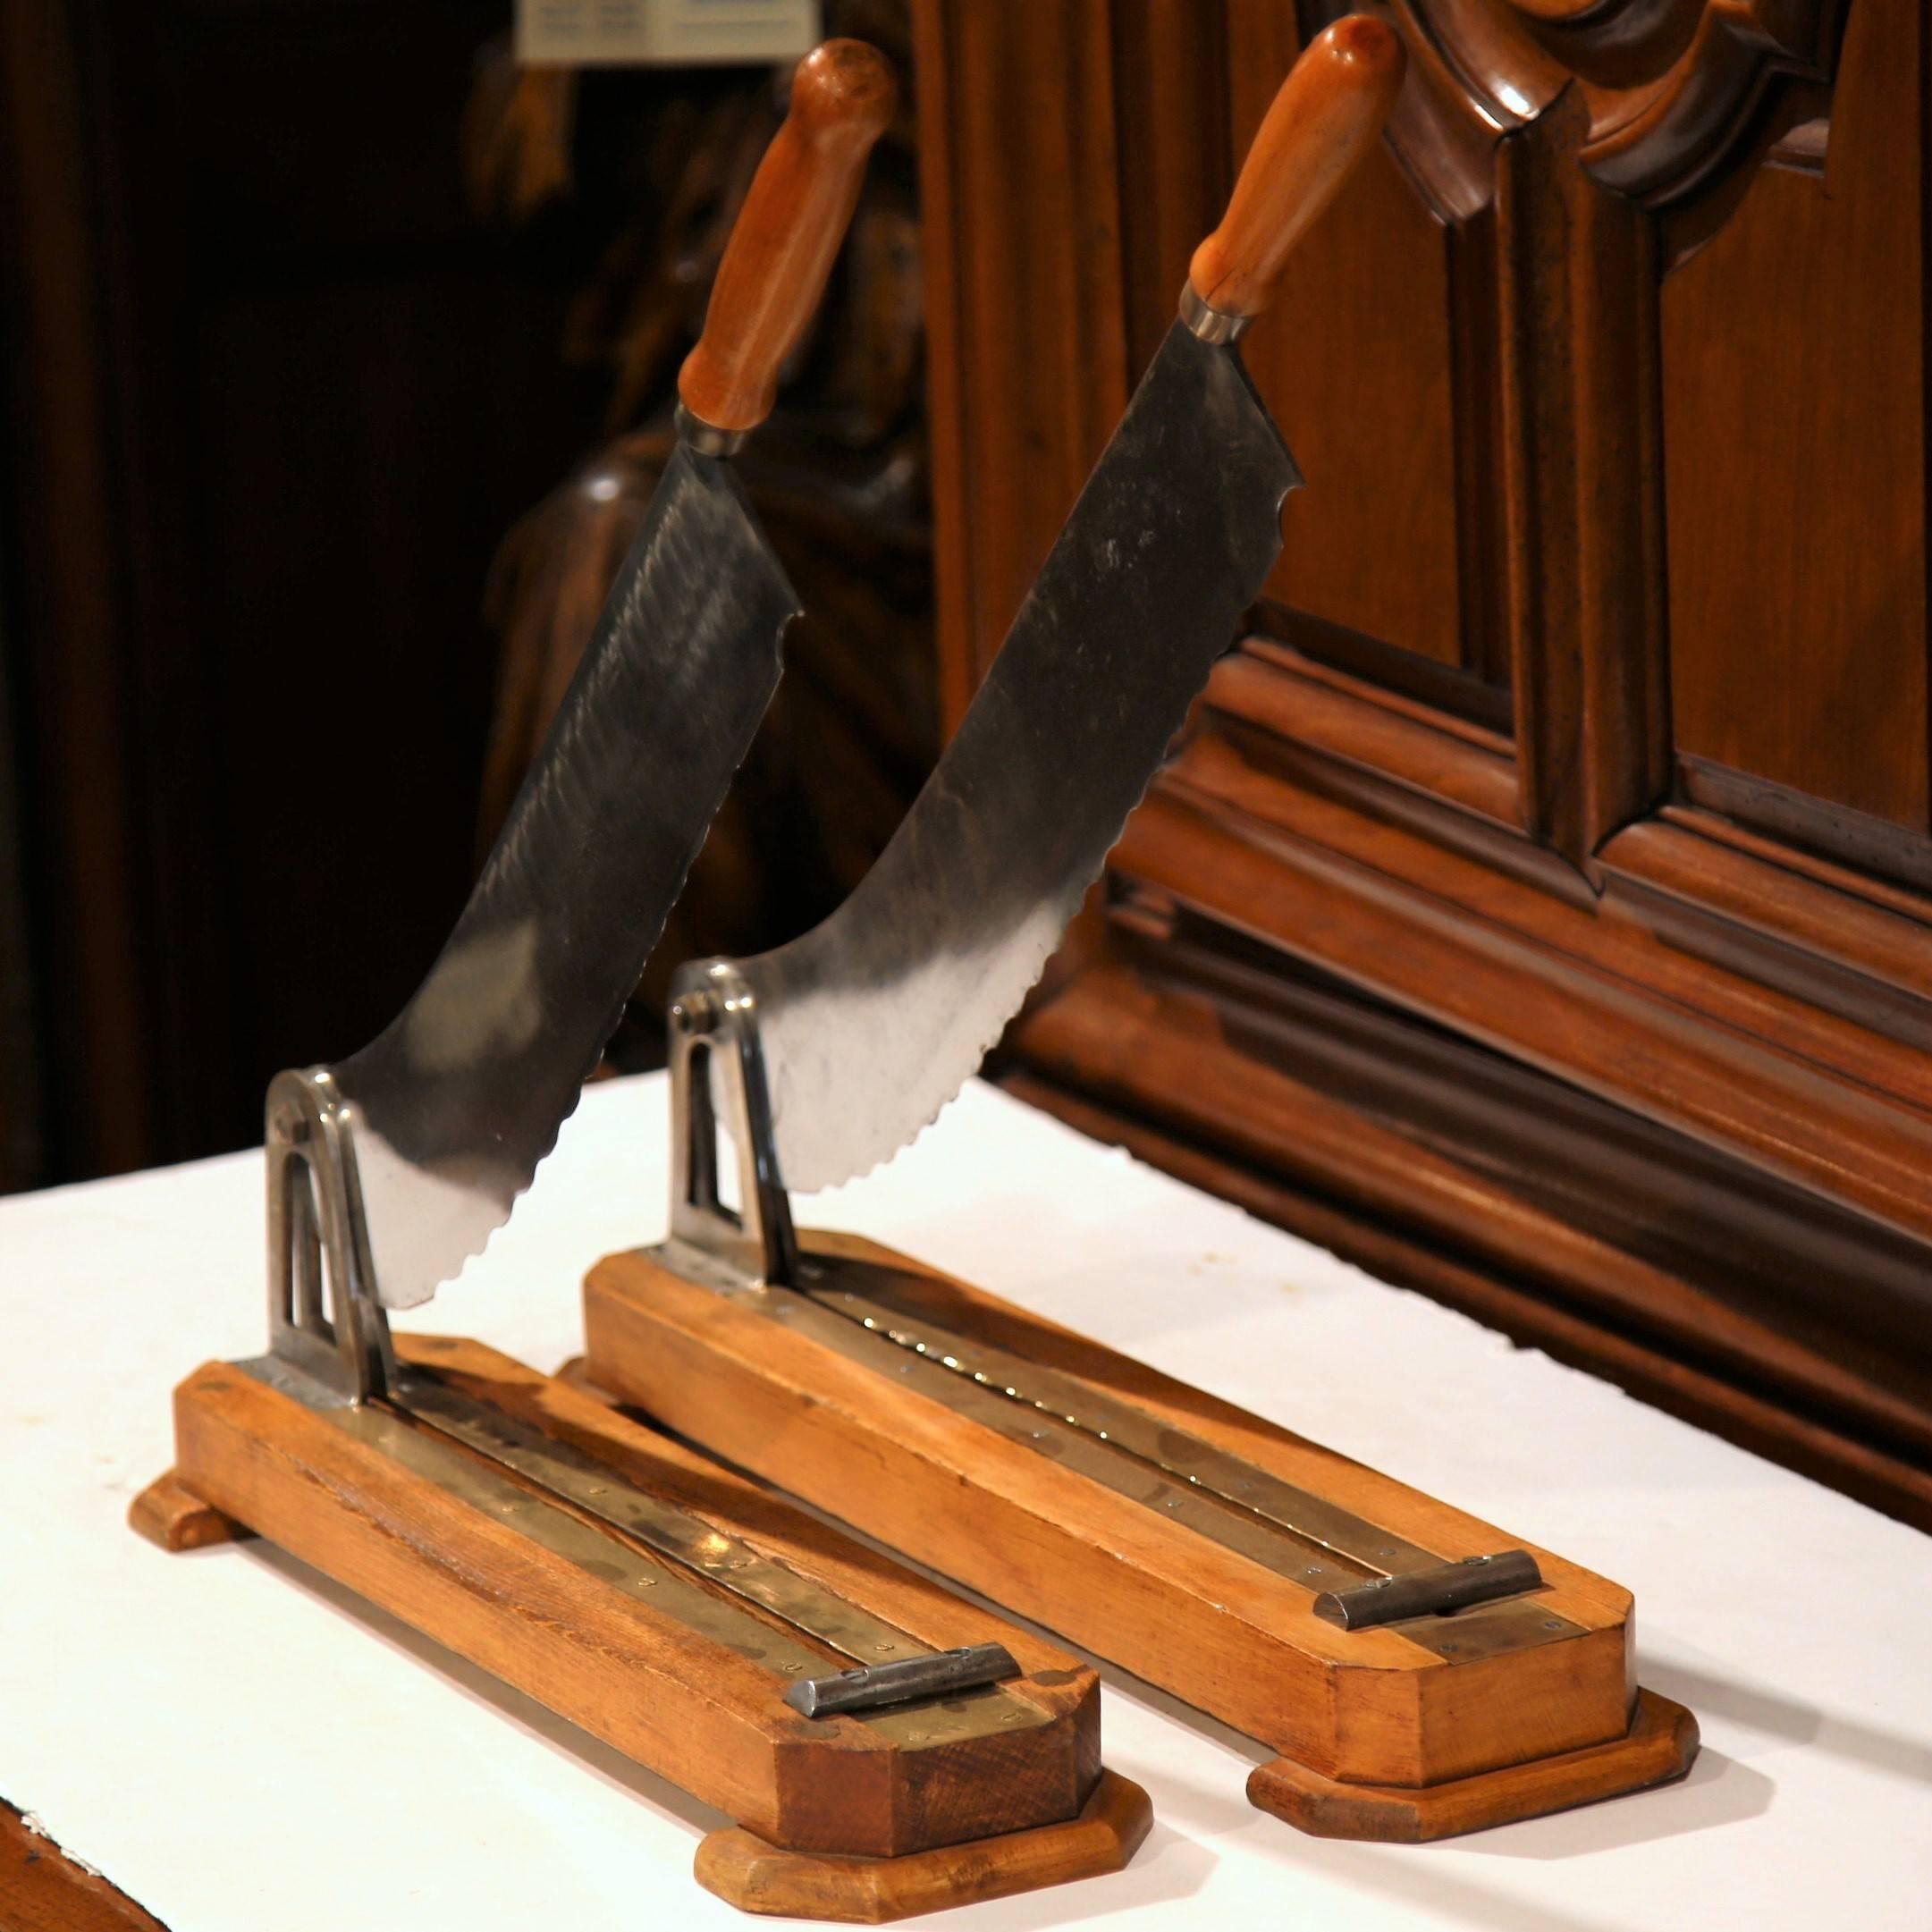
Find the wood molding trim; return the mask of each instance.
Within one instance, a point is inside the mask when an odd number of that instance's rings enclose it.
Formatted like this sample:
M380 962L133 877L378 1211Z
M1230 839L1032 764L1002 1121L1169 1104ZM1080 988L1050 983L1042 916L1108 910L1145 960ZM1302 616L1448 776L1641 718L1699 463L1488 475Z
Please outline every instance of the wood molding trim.
M1921 1377L1895 1375L1932 1331L1932 1305L1910 1298L1917 1261L1849 1217L1822 1227L1791 1198L1746 1191L1734 1214L1698 1221L1713 1195L1693 1151L1672 1137L1636 1135L1607 1171L1576 1150L1601 1123L1558 1112L1582 1099L1367 1002L1356 1003L1357 1038L1340 1024L1350 1002L1333 990L1293 1013L1266 1005L1281 983L1257 968L1150 985L1145 958L1091 970L1028 1018L1018 1042L1028 1064L1008 1072L1008 1088L1071 1124L1352 1260L1382 1278L1424 1292L1676 1413L1919 1525L1932 1529L1932 1451ZM1863 1266L1890 1281L1881 1317L1896 1328L1851 1354L1825 1313L1798 1308L1790 1290L1803 1282L1842 1306L1846 1279ZM1403 1068L1408 1089L1363 1096L1365 1072ZM1575 1209L1582 1194L1624 1211L1590 1227ZM1529 1093L1482 1092L1481 1072L1531 1082ZM1809 1253L1788 1254L1778 1241L1790 1230L1810 1230ZM1321 1065L1290 1059L1319 1038L1333 1048ZM1439 1108L1432 1130L1415 1125L1425 1088ZM1642 1231L1663 1228L1673 1237L1646 1255Z
M1396 823L1573 906L1626 920L1681 951L1914 1049L1932 1048L1932 896L1770 839L1717 810L1679 802L1620 831L1596 855L1601 898L1544 848L1518 836L1516 760L1509 738L1340 671L1272 637L1252 637L1217 669L1206 708L1219 729L1267 768L1371 821ZM1751 1023L1734 1007L1719 1002L1717 1017ZM1685 997L1676 979L1658 990L1673 1000ZM1614 969L1633 971L1621 953Z
M1094 970L1028 1021L1025 1043L1074 1070L1085 1091L1136 1109L1153 1101L1187 1132L1319 1179L1323 1191L1374 1211L1426 1223L1465 1249L1519 1272L1540 1272L1621 1320L1640 1321L1689 1351L1746 1373L1768 1373L1932 1456L1932 1308L1919 1247L1739 1168L1726 1158L1371 1000L1321 974L1285 975L1252 949L1188 920L1143 938L1149 909L1128 907L1115 915L1120 962ZM1343 1110L1347 1129L1311 1132L1308 1113ZM1870 1289L1847 1320L1842 1289L1852 1279ZM1162 1103L1155 1070L1184 1091L1179 1105ZM1919 1357L1900 1347L1916 1333L1929 1345Z
M1807 1413L1775 1390L1745 1388L1732 1377L1690 1365L1673 1351L1554 1299L1547 1283L1473 1261L1420 1228L1362 1212L1262 1166L1250 1165L1154 1121L1104 1104L1055 1081L1021 1071L1007 1076L1008 1089L1078 1129L1339 1254L1381 1279L1423 1293L1552 1356L1611 1380L1643 1400L1919 1528L1932 1532L1932 1469Z
M1708 814L1675 807L1621 834L1602 854L1610 910L1628 913L1675 946L1918 1050L1932 1048L1932 905L1825 864L1806 864L1801 855L1772 846Z
M1932 1056L1683 954L1631 921L1604 918L1393 822L1303 787L1262 747L1219 727L1212 682L1202 730L1156 785L1116 851L1118 871L1280 952L1306 959L1385 999L1920 1239L1932 1239Z

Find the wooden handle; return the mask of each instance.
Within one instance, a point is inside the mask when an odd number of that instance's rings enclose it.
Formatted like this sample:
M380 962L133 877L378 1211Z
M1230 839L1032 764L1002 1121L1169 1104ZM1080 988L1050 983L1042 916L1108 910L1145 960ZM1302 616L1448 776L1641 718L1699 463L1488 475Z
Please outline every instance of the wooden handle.
M1308 45L1279 89L1249 150L1220 225L1194 251L1188 278L1196 299L1221 315L1250 318L1267 308L1293 245L1321 213L1379 135L1395 103L1405 66L1405 43L1392 27L1359 13L1334 22Z
M779 370L815 309L856 205L866 157L895 112L897 82L889 61L865 42L836 38L814 49L796 70L787 118L762 159L728 243L712 291L701 339L681 367L678 391L687 411L713 429L740 434L756 426L772 410Z

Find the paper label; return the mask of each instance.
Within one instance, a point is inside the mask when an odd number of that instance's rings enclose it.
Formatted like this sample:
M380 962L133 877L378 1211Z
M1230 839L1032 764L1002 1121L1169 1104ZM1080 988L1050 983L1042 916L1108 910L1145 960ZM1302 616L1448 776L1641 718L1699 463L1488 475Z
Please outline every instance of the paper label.
M815 46L821 37L819 0L516 0L516 51L519 61L536 65L766 63L797 58Z

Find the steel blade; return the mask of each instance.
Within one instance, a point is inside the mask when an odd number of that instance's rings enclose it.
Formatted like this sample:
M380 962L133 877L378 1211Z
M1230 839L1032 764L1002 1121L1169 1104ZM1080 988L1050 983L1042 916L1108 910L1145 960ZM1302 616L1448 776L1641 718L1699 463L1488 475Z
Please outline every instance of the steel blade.
M1170 332L1074 510L953 740L881 858L838 912L800 940L739 965L755 1000L780 1171L788 1187L808 1192L865 1172L916 1136L973 1073L1033 984L1280 550L1279 506L1301 477L1232 347L1206 345L1178 322Z
M453 932L418 991L378 1039L332 1070L353 1112L355 1158L379 1298L392 1309L420 1303L485 1245L533 1177L615 1027L776 686L783 632L800 606L727 464L679 445L667 468L574 679Z

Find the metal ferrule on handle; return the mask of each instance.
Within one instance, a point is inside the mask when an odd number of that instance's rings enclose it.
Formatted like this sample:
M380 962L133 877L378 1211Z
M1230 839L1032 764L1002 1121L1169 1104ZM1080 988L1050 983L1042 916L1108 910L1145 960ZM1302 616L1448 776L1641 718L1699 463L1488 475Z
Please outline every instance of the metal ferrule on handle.
M1235 343L1247 332L1254 318L1251 316L1236 315L1212 308L1196 293L1191 281L1184 281L1179 301L1179 319L1201 341L1213 347Z
M674 407L673 417L675 429L681 441L697 453L716 459L730 459L742 448L749 434L747 430L724 429L701 420L679 402Z

